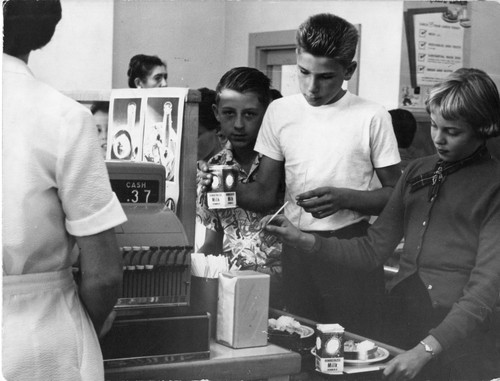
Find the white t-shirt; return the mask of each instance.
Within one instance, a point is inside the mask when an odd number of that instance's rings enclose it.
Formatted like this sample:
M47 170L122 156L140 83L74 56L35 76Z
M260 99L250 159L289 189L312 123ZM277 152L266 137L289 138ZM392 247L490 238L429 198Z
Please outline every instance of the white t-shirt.
M296 205L295 197L299 194L323 186L346 188L365 191L371 189L372 180L376 175L374 169L394 165L400 162L400 157L390 115L382 106L347 92L341 99L333 104L317 107L310 106L301 94L284 97L273 101L267 109L257 140L255 150L279 162L284 160L286 184L285 200L290 201L285 209L285 215L300 229L308 231L314 230L321 231L336 230L370 217L351 210L341 210L331 216L321 219L316 219Z
M36 79L22 60L3 54L3 200L2 232L3 236L3 274L11 275L55 271L70 267L76 259L71 254L75 236L84 236L96 234L117 226L126 221L126 217L117 198L112 191L98 142L98 134L91 115L88 109Z

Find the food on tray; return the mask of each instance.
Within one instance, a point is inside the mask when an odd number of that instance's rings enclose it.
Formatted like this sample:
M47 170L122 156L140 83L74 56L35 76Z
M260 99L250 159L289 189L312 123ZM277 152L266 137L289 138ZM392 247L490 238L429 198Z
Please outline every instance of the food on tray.
M281 316L277 319L272 318L268 320L268 326L270 330L285 332L288 332L290 335L295 333L302 337L310 336L315 331L310 328L305 326L302 326L299 322L288 316Z
M375 358L377 354L378 347L372 341L366 340L360 342L356 342L353 340L348 340L344 342L344 358L352 360L367 360Z

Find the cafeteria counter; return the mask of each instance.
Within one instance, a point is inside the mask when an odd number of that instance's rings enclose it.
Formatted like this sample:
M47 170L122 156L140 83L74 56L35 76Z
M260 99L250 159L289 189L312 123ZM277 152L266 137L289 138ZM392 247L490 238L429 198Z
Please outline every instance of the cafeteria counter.
M297 381L330 379L339 381L348 380L380 380L384 362L373 364L374 370L351 374L335 375L326 375L315 371L314 357L309 350L296 352L271 343L266 346L249 348L235 349L220 344L211 339L210 344L210 354L209 358L167 363L117 367L105 369L105 379L110 381L139 380L199 380L203 379L214 380L288 380ZM303 325L315 328L317 323L314 321L296 316L283 311L270 308L269 317L278 317L282 315L291 316ZM378 346L386 349L389 353L389 359L403 352L403 350L371 339ZM345 338L360 341L366 340L368 338L346 331Z
M138 380L199 380L203 379L216 380L289 380L291 375L299 373L301 368L301 356L297 353L272 344L261 347L235 349L219 344L212 340L210 344L210 357L206 359L150 365L106 369L105 379L111 381Z

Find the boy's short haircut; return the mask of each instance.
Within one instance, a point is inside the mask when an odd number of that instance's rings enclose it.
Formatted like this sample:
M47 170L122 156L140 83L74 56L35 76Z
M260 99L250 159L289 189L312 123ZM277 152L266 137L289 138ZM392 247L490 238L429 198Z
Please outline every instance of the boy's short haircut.
M389 110L392 120L393 127L399 148L408 148L411 144L414 138L416 131L417 127L417 123L416 119L413 114L409 111L404 109L399 108L395 109Z
M354 25L343 19L335 15L327 13L322 13L310 17L303 23L299 26L296 36L297 50L304 51L314 56L334 59L345 67L353 61L356 51L359 35Z
M500 135L500 99L497 87L491 78L482 70L470 68L461 68L452 73L440 83L435 85L431 88L429 96L426 102L426 108L427 112L438 111L445 120L463 120L475 130L480 137L486 139Z
M266 107L268 106L272 99L270 88L271 86L271 81L267 76L257 69L249 67L237 67L229 70L222 76L216 88L216 104L218 104L220 99L220 93L225 89L233 90L241 93L252 92L257 94L259 102Z
M42 1L36 0L3 0L4 34L4 41L3 52L9 55L18 57L29 53L45 46L51 39L55 31L55 29L62 16L62 10L59 0L46 0Z

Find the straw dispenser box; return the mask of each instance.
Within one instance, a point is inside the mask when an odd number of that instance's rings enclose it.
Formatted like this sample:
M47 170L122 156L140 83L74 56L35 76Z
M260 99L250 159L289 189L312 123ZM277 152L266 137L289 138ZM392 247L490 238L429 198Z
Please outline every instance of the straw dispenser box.
M267 330L269 303L270 276L256 271L231 271L219 274L219 285L218 296L216 340L220 343L233 348L259 347L267 345Z

